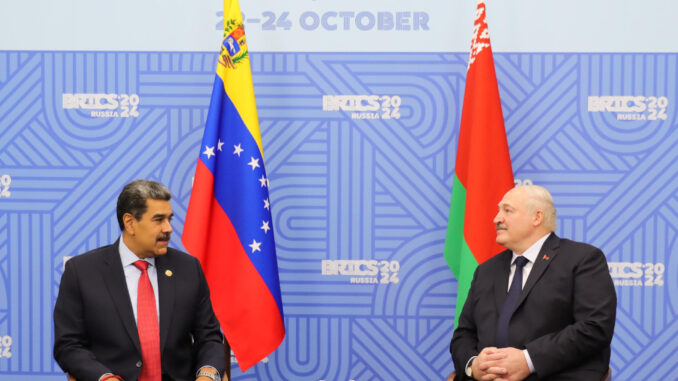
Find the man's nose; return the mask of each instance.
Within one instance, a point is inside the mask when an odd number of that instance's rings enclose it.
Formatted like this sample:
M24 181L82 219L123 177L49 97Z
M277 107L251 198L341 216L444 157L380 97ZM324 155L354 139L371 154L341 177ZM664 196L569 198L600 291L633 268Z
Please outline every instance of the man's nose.
M165 220L164 224L163 222L162 231L168 233L174 232L173 231L171 224L169 220Z
M502 217L501 212L498 212L495 216L493 220L493 223L496 224L501 222L503 218L503 215Z

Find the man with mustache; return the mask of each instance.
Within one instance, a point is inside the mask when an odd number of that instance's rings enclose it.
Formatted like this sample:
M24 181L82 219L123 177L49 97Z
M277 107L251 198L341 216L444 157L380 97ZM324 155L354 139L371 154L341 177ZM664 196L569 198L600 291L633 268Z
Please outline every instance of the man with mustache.
M616 309L616 295L604 254L593 246L560 238L554 232L556 228L556 213L550 193L544 188L537 186L519 186L507 192L499 204L499 210L494 220L497 232L496 242L508 249L477 266L469 293L451 342L450 349L459 380L558 380L599 381L608 370Z
M212 309L208 287L198 259L168 247L172 228L170 224L173 214L170 202L171 194L166 187L154 181L136 180L125 186L118 197L117 208L117 219L122 232L121 237L112 245L102 247L72 258L66 263L54 311L55 340L54 345L54 357L63 370L78 381L101 380L149 381L174 380L188 380L209 381L219 380L225 369L225 349L219 323Z

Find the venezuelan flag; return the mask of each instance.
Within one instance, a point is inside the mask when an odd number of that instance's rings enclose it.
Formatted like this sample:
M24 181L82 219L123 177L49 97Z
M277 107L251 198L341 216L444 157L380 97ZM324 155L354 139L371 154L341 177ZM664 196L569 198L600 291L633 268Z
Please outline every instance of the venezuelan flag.
M219 56L211 100L182 238L182 242L188 251L200 260L210 287L214 310L241 369L245 371L275 350L281 343L285 335L283 312L268 190L269 183L266 173L246 38L238 0L224 0L224 35Z

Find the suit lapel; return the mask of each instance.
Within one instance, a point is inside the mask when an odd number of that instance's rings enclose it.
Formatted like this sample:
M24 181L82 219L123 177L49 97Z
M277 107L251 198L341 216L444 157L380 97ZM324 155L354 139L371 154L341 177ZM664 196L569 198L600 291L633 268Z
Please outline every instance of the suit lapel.
M103 256L104 267L101 275L104 280L112 301L119 315L121 321L130 338L135 345L140 354L141 352L139 338L130 298L118 249L119 245L119 239L115 243L107 248Z
M494 282L494 288L495 298L497 309L497 315L502 308L507 296L508 284L512 255L511 250L506 250L499 254L500 258L499 262L500 270L495 272L499 275L495 277Z
M521 305L537 282L548 267L557 254L557 249L559 245L560 238L553 233L545 241L538 255L521 293L517 308Z
M169 257L170 252L164 255L156 257L155 262L157 267L158 293L159 297L160 319L159 324L161 347L161 353L165 344L171 323L172 314L173 315L175 292L174 272L178 270L172 267Z

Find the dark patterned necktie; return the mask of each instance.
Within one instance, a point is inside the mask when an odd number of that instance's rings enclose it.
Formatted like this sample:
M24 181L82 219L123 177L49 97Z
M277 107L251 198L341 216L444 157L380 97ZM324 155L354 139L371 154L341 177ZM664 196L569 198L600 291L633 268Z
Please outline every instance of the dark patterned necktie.
M514 262L516 267L513 279L503 306L498 319L496 335L496 343L497 347L508 347L509 325L510 320L519 300L522 289L523 273L523 267L530 261L522 256L518 256Z

